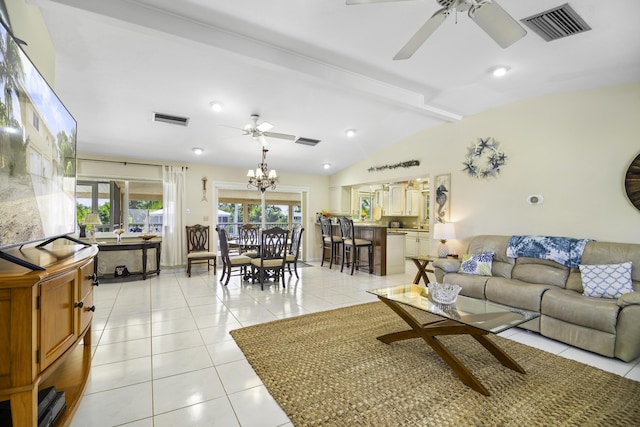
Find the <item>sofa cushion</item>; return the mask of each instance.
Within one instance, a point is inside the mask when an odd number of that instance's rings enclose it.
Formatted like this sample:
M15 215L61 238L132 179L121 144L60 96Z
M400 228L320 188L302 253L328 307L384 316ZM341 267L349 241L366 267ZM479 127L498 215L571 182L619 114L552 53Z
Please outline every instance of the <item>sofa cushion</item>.
M631 280L631 272L632 262L627 262L618 264L584 265L580 265L579 268L581 273L584 290L583 294L587 296L609 298L617 298L622 295L633 291Z
M481 299L485 299L485 287L486 283L489 278L488 276L483 276L455 273L449 273L445 275L443 282L458 285L462 287L460 294L466 296Z
M458 272L463 274L467 274L488 276L492 276L492 260L494 253L492 252L485 252L478 254L467 254L463 255L462 262L460 265Z
M488 300L509 306L523 309L531 311L540 312L540 303L542 298L542 294L550 288L550 285L534 284L512 279L489 277L485 287L485 295Z
M554 261L525 257L519 257L516 260L511 276L514 279L520 280L524 282L548 285L552 285L557 287L564 288L569 274L569 268L562 265Z
M589 297L571 291L553 288L547 291L542 298L541 314L562 320L569 323L615 334L617 318L620 309L615 299L609 299Z

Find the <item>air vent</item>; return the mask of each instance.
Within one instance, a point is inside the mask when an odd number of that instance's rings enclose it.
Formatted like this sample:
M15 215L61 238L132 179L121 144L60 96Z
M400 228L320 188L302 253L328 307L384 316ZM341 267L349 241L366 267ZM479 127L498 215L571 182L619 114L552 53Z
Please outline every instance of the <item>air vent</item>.
M568 3L561 6L521 20L526 25L545 40L550 41L581 33L592 29L586 23L571 7Z
M300 137L295 140L295 143L303 144L304 145L313 146L317 145L320 141L320 140L313 139L301 137Z
M153 121L183 126L188 126L189 118L153 112Z

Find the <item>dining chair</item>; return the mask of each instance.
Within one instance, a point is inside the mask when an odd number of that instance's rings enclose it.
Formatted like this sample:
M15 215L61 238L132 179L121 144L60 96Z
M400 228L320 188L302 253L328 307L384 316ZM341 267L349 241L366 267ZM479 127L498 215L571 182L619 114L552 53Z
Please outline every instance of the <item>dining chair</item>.
M188 277L191 277L191 270L192 264L202 263L206 263L208 271L210 271L211 261L213 261L214 270L214 274L216 274L217 262L217 252L211 252L210 247L210 226L205 226L198 224L191 226L186 226L187 248L187 271Z
M333 235L331 220L327 217L322 216L320 219L322 233L321 266L324 265L326 251L328 250L330 254L330 261L329 268L331 269L334 261L341 252L341 247L343 243L341 237Z
M247 269L251 264L251 258L243 255L238 255L230 256L229 249L228 237L225 229L221 227L216 227L220 249L222 262L223 262L222 273L220 279L221 284L224 280L223 286L227 286L231 277L233 269L240 272L236 275L241 275L246 276Z
M351 264L351 275L353 275L355 269L359 270L362 267L368 267L369 273L373 273L373 245L371 241L367 240L354 238L354 227L353 220L343 216L339 221L343 244L343 249L341 271L342 273L345 263ZM368 265L366 266L360 265L360 248L366 247L368 251Z
M260 257L251 260L251 266L253 281L259 278L262 291L264 288L264 281L268 272L272 272L276 284L281 276L283 287L285 287L284 270L286 259L287 242L289 231L279 227L275 227L270 229L262 231L261 236Z
M245 224L240 227L239 232L239 251L241 255L247 256L251 258L258 258L258 250L260 246L260 227L255 225L249 224Z
M287 268L289 273L292 274L291 269L291 265L293 264L294 271L296 278L300 278L297 271L297 263L300 251L302 235L305 229L300 225L295 225L291 233L291 242L288 253L286 255L286 261Z

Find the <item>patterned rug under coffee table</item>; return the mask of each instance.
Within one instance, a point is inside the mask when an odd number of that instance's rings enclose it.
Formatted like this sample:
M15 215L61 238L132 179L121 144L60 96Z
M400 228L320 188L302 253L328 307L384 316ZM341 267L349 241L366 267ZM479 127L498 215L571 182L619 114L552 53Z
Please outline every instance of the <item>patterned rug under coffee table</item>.
M557 425L594 426L640 426L640 383L497 336L490 337L525 369L528 374L519 374L503 366L470 336L446 336L439 338L486 384L492 396L484 396L463 385L449 367L421 339L409 340L386 345L377 340L378 336L404 328L406 324L381 302L376 302L291 318L230 331L232 335L265 385L296 426L328 425L341 426L431 426L544 426ZM429 314L415 313L426 320L438 317Z

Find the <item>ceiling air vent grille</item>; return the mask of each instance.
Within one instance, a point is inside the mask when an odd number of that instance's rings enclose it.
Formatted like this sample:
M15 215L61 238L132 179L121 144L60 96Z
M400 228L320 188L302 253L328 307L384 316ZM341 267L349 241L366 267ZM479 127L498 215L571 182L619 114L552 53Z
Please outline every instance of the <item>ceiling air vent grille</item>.
M188 126L189 118L160 113L154 112L153 115L153 121L183 126Z
M561 6L521 20L526 25L545 40L550 41L591 30L591 28L571 7L568 3Z
M295 140L295 143L303 144L304 145L313 146L317 145L320 141L320 140L313 139L302 137L300 137Z

